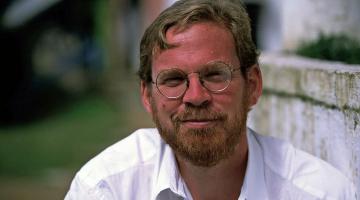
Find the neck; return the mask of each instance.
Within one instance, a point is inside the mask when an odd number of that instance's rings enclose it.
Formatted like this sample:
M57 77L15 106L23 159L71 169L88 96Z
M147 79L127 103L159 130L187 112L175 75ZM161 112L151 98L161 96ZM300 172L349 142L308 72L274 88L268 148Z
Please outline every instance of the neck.
M234 152L228 159L220 161L218 164L212 167L203 167L195 166L191 163L177 155L177 159L181 175L185 182L194 200L209 200L224 199L224 195L228 199L238 199L244 179L246 170L248 155L248 145L246 137L246 134L242 134L239 143L236 147Z

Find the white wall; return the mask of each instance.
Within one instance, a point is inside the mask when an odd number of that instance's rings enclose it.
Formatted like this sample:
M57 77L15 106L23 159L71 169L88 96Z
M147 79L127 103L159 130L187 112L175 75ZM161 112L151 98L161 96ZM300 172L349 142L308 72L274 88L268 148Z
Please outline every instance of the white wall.
M342 172L349 178L355 182L357 189L360 195L360 65L347 65L339 63L306 59L293 56L275 55L263 54L260 60L264 82L264 93L259 102L250 113L249 126L253 128L260 133L265 134L272 135L289 141L297 147L306 151L327 161Z
M291 50L297 47L301 42L314 39L322 32L326 34L333 33L343 33L349 36L360 40L360 0L264 0L263 5L263 11L259 27L260 45L261 49L268 51Z

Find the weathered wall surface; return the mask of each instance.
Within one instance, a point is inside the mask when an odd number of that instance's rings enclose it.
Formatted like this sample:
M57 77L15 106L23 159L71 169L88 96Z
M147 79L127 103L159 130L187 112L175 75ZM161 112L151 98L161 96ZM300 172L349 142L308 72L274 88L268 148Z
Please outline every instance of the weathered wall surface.
M346 65L339 63L318 61L289 56L273 55L268 54L261 57L260 61L263 74L264 84L263 95L258 105L254 107L250 114L249 126L261 133L276 136L292 142L297 147L326 160L345 174L355 182L358 191L360 191L360 66Z

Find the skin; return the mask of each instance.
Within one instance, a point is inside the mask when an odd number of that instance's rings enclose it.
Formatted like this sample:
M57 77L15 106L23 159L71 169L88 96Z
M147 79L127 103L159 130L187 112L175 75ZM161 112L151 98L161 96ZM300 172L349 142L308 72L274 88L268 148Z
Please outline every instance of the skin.
M173 131L169 134L177 134L181 141L187 144L205 148L212 145L217 145L217 141L224 141L229 134L225 126L234 126L239 131L231 134L237 135L233 150L229 151L228 155L208 165L195 162L175 150L175 154L181 174L194 199L221 199L225 196L229 199L238 199L246 170L248 146L246 136L246 116L249 109L255 105L261 94L262 86L261 72L258 66L254 65L248 70L246 80L239 71L234 72L232 80L228 88L220 93L212 93L202 86L196 73L189 75L190 86L180 99L168 99L160 94L153 84L148 85L143 82L141 84L141 93L143 104L146 109L160 125L170 130L175 130L173 118L182 114L189 108L205 108L212 113L226 113L226 119L215 120L205 113L198 118L189 118L179 123L178 132ZM181 31L172 26L165 35L169 43L176 44L176 47L159 52L154 56L152 66L152 77L155 78L160 71L174 67L180 68L187 73L196 72L205 64L211 61L222 61L230 64L236 68L241 67L237 56L232 35L225 27L211 22L199 22ZM191 131L204 129L215 130L200 139L194 136Z

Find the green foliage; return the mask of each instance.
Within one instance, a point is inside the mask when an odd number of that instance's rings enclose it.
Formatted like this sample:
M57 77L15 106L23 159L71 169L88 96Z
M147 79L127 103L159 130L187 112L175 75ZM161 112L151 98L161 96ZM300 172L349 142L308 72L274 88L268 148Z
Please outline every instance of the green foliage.
M297 54L302 56L320 59L327 60L344 62L350 64L360 64L360 44L359 42L344 35L327 35L321 34L318 39L310 42L307 42L300 46L296 51Z
M98 153L107 146L126 136L130 131L125 128L124 116L120 116L103 98L95 97L91 97L74 103L59 113L44 120L27 125L4 128L0 128L0 176L42 176L52 170L61 169L71 171L78 170L85 162Z

